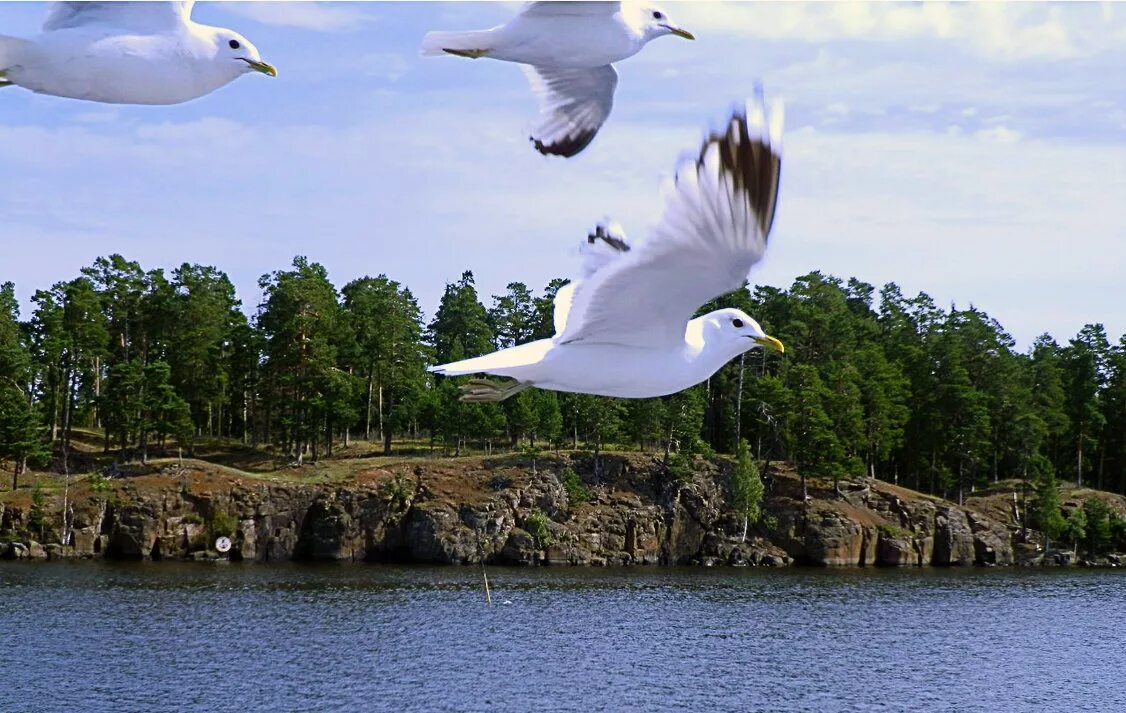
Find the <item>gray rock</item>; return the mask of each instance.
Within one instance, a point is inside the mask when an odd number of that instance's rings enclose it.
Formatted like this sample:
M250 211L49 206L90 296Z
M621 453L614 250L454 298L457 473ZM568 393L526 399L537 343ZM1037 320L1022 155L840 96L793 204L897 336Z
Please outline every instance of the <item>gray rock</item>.
M967 510L967 518L973 532L975 563L983 565L1011 565L1014 561L1014 556L1010 532L1004 525L988 519L977 513Z
M964 512L952 506L941 506L936 509L934 546L932 563L941 566L968 566L973 564L976 558L974 536Z
M910 566L918 563L913 540L906 536L893 534L887 531L880 531L877 564L881 566Z

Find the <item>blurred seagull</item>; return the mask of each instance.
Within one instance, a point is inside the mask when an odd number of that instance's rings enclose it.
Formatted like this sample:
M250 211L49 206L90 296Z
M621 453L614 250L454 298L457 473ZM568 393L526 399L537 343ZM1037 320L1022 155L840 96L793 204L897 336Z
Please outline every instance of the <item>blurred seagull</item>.
M41 35L27 40L0 35L0 87L18 85L38 93L113 104L167 105L184 102L206 95L250 71L277 77L276 69L263 61L254 45L233 30L198 24L189 19L194 2L52 2Z
M673 24L663 10L618 2L530 2L508 23L488 30L459 32L430 32L423 39L421 53L426 56L448 54L472 58L483 57L521 63L541 106L540 117L529 138L541 154L570 157L579 153L591 142L611 111L618 76L612 64L638 53L649 41L664 35L674 35L690 40L695 39L691 33Z
M756 321L738 309L721 309L691 320L699 305L742 286L749 270L763 255L773 220L780 175L781 108L772 111L768 122L761 96L745 109L734 112L723 131L708 135L697 157L683 163L666 192L664 215L648 240L631 249L619 225L608 221L599 224L582 245L583 279L560 288L554 303L555 336L474 358L430 368L432 372L448 376L484 373L515 379L515 384L474 379L462 387L462 401L501 401L529 387L616 397L645 398L671 394L704 381L731 359L756 346L784 352L782 342L766 334Z

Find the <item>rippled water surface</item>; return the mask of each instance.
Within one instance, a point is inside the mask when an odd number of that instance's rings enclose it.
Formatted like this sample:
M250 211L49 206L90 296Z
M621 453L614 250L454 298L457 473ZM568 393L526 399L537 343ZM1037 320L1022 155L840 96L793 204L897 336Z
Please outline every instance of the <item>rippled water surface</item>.
M490 569L494 606L485 606L480 568L86 563L0 563L0 711L314 711L883 710L1126 710L1126 576L1115 571L896 570Z

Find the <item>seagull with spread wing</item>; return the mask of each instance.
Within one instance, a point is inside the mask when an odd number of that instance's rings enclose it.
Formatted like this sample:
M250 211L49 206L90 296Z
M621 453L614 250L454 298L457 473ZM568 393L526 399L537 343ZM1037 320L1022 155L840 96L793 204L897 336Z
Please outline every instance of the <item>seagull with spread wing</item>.
M618 76L612 64L638 53L649 41L664 35L673 35L692 40L695 36L671 22L666 13L659 9L618 2L528 2L520 13L506 24L488 30L460 32L430 32L423 39L422 54L429 57L447 54L473 58L487 57L521 64L541 105L540 117L529 138L541 154L573 157L589 145L611 111Z
M42 33L28 40L0 35L0 86L21 86L37 93L114 104L168 105L185 102L205 95L252 71L276 77L276 69L262 60L256 47L236 31L195 23L190 18L193 2L52 2Z
M756 321L738 309L721 309L693 319L692 315L707 301L741 287L750 268L763 256L773 221L780 175L781 110L772 111L768 121L761 99L731 116L724 130L708 135L695 159L683 163L667 193L664 215L648 240L632 248L617 223L602 222L582 244L583 278L560 289L554 303L555 336L481 356L430 368L433 373L449 376L483 373L515 379L507 384L475 379L462 387L463 401L501 401L528 387L615 397L644 398L671 394L704 381L730 360L754 347L785 351L780 341L766 334Z

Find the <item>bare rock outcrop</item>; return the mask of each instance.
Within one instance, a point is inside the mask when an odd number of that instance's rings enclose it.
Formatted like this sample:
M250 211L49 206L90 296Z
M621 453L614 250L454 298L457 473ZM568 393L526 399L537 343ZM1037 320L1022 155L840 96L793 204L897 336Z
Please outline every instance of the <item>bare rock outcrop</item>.
M46 549L17 536L0 541L0 558L88 556L94 558L208 559L217 534L231 537L230 559L263 562L294 560L529 565L679 565L784 566L796 563L830 566L1006 565L1015 562L1009 525L973 510L870 479L842 483L841 493L821 486L803 501L796 477L787 471L773 473L762 522L747 527L731 506L731 463L720 459L698 459L692 474L672 473L657 457L638 455L602 455L597 467L590 455L540 457L535 467L517 456L459 461L410 461L361 473L352 482L323 485L280 479L236 477L201 466L113 480L111 487L95 493L80 482L72 491L73 518L68 541ZM28 507L5 502L0 510L0 532L28 532ZM63 537L57 523L36 534L36 541L60 543Z

